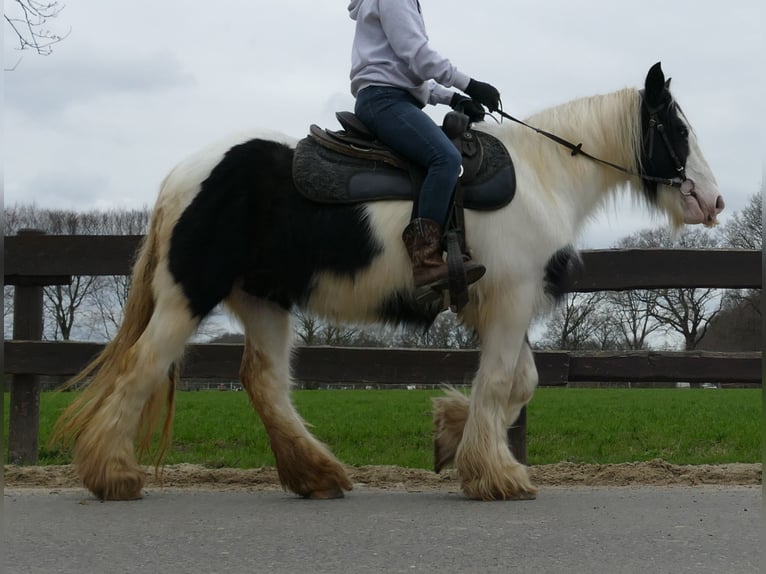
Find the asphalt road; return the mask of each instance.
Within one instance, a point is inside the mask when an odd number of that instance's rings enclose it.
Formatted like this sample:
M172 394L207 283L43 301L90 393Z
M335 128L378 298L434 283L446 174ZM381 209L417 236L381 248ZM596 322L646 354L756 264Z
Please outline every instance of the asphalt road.
M543 489L537 501L484 503L466 500L460 495L441 492L410 492L357 489L340 501L308 501L280 492L228 492L152 490L143 501L100 503L81 490L6 490L3 503L5 573L11 574L222 573L536 573L746 574L762 572L762 511L761 488L548 488Z

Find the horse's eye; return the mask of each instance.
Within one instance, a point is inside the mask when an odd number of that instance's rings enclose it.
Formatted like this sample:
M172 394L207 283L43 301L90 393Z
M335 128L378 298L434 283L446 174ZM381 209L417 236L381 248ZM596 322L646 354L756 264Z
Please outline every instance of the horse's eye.
M682 125L679 129L679 133L682 137L687 138L689 134L689 131L687 127L683 126Z

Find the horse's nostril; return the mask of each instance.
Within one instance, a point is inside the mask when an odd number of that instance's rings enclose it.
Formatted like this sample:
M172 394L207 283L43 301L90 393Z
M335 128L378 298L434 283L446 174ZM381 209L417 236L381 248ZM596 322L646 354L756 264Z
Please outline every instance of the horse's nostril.
M722 197L723 196L718 196L717 198L715 207L718 212L722 211L725 207L725 203Z

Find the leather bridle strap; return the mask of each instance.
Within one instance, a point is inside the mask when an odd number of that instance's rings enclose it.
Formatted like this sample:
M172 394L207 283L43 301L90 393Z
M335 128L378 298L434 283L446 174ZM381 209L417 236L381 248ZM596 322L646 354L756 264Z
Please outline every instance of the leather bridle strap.
M656 121L656 111L648 110L654 122L652 129L656 129L660 132L672 158L676 161L677 170L680 166L680 173L682 177L670 178L663 178L634 172L614 163L595 157L582 149L583 143L574 144L567 140L554 134L533 126L498 109L496 110L502 117L519 124L565 147L571 151L571 156L581 155L593 161L610 167L628 175L638 177L646 181L657 183L673 187L681 188L688 180L685 175L685 171L674 151L662 124Z
M659 132L665 145L667 151L671 158L675 164L676 171L680 174L681 178L685 180L685 168L678 156L673 148L665 129L664 123L659 120L658 113L662 106L652 108L643 100L645 109L649 115L649 131L647 135L649 138L649 145L648 154L650 158L653 156L654 138L654 131Z

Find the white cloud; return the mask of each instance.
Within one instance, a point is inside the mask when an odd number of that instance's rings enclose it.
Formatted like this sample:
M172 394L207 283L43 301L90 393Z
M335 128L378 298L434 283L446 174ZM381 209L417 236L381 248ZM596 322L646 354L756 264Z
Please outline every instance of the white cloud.
M60 65L50 65L42 66L38 60L26 62L12 73L6 75L5 89L6 103L11 109L17 109L33 117L49 118L65 112L71 105L90 105L93 101L123 95L139 97L143 94L152 93L172 88L193 89L194 83L193 77L182 69L182 65L174 55L164 50L151 54L133 56L123 53L107 59L102 55L68 59Z

